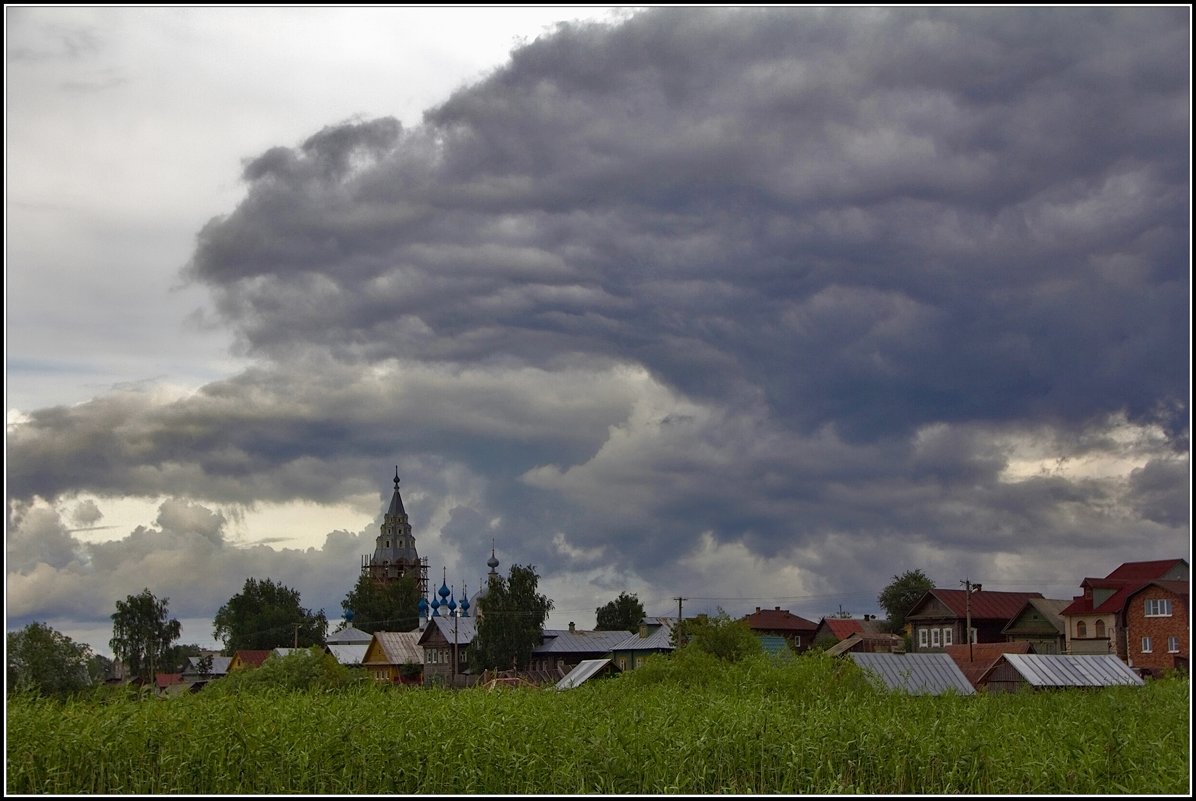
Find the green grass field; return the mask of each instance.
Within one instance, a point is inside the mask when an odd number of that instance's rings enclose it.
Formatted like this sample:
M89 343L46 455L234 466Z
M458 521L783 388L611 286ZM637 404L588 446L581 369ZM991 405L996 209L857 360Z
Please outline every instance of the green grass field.
M762 658L730 665L695 653L684 659L660 660L622 677L595 681L574 690L443 690L362 686L332 691L257 691L223 695L202 693L167 699L50 700L14 695L7 704L7 789L8 793L207 794L575 794L759 793L942 794L1186 794L1189 789L1189 686L1186 677L1149 682L1146 686L966 697L911 697L875 690L851 662L804 656L779 665Z

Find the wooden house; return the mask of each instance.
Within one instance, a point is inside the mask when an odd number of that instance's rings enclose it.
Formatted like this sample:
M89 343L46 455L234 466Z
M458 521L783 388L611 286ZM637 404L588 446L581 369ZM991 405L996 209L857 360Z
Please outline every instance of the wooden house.
M360 665L377 681L390 684L403 684L418 683L422 680L423 664L423 654L417 643L422 632L413 631L409 632L374 632Z
M1002 656L1008 653L1022 654L1034 653L1034 646L1028 641L1017 641L1015 642L981 643L954 645L944 648L944 652L952 658L972 686L978 688L982 678Z
M612 647L612 655L617 668L621 671L631 670L641 665L648 657L656 654L671 653L674 649L671 639L672 631L675 620L667 617L650 617L641 622L639 631L625 636L623 641Z
M948 646L968 643L965 630L970 617L973 642L981 643L1006 641L1002 631L1030 598L1043 598L1040 592L1011 592L953 589L930 589L916 602L906 615L906 621L910 625L912 645L915 652L941 651Z
M232 672L245 669L260 667L274 652L269 649L264 649L260 650L239 650L235 652L228 666L228 671Z
M829 648L854 635L861 635L884 634L884 622L871 615L865 615L862 619L843 617L823 617L817 625L813 637L812 645L822 648Z
M772 611L756 607L755 612L741 618L756 635L782 637L794 651L800 653L809 649L813 643L818 624L777 606Z
M1022 608L1009 622L1002 631L1007 642L1024 641L1033 643L1033 652L1039 654L1066 653L1066 622L1060 613L1070 604L1068 600L1040 598L1031 598L1026 601Z

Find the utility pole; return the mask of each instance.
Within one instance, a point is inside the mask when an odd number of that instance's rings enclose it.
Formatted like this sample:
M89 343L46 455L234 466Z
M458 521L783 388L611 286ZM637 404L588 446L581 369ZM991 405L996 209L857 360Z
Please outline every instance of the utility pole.
M452 613L454 621L454 637L452 655L451 685L454 690L457 684L456 679L458 664L459 619L460 613L460 609L454 609Z
M965 598L966 624L965 636L969 646L969 662L974 661L973 648L973 642L971 622L971 593L982 590L982 585L978 583L973 585L967 577L959 583L965 587L966 594Z
M678 645L684 645L684 636L682 627L683 617L683 602L688 599L679 596L674 598L678 603L678 624L677 628L678 638L677 636Z
M298 635L300 623L293 623L294 631L294 648L298 650Z

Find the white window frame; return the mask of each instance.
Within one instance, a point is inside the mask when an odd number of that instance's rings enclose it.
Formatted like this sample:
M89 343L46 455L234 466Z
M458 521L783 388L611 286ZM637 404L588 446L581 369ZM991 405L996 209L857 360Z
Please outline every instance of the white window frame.
M918 630L918 642L920 648L926 648L929 644L929 640L928 629L921 626Z
M1147 654L1152 652L1152 638L1149 636L1145 636L1141 638L1141 653Z
M931 628L931 648L937 648L941 647L941 629L937 628Z
M953 629L948 627L943 629L942 634L943 647L951 646L953 643Z
M1168 653L1179 653L1179 638L1175 635L1169 636L1167 641Z
M1145 617L1172 617L1172 605L1170 599L1162 598L1164 599L1145 599L1144 604Z

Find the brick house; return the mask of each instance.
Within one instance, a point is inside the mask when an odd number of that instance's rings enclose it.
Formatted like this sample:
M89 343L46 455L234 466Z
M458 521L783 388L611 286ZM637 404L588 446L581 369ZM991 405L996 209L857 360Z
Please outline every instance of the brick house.
M953 589L930 589L918 600L906 615L906 621L910 628L912 647L915 652L941 651L948 646L968 643L964 633L970 616L973 643L998 643L1006 641L1003 631L1013 617L1019 613L1028 599L1044 597L1039 592L1011 592Z
M1066 634L1066 653L1075 655L1112 653L1128 663L1130 656L1129 642L1126 632L1125 607L1128 597L1152 581L1161 580L1188 580L1189 564L1183 559L1124 563L1103 578L1086 577L1081 583L1082 594L1073 598L1071 603L1059 613L1067 621Z
M782 637L793 650L799 653L807 651L812 645L819 624L777 607L772 610L766 610L756 607L755 612L745 616L742 620L747 623L750 629L758 635Z
M1129 665L1140 671L1160 674L1178 668L1187 669L1189 654L1189 581L1160 579L1150 582L1127 594L1124 613Z

